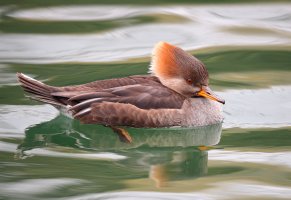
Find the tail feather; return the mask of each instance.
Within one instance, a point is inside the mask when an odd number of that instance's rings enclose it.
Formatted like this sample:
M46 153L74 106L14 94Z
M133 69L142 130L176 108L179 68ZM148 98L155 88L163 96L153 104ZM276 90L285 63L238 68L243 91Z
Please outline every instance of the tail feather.
M47 92L51 90L48 89L50 88L42 85L41 85L37 82L29 82L26 80L21 80L20 78L20 81L23 85L25 89L32 91L34 91L40 94L48 95Z
M58 91L56 87L53 87L45 84L26 75L21 73L17 73L17 77L19 82L23 88L25 92L29 93L29 97L35 100L42 102L51 104L57 107L61 106L65 106L50 94Z

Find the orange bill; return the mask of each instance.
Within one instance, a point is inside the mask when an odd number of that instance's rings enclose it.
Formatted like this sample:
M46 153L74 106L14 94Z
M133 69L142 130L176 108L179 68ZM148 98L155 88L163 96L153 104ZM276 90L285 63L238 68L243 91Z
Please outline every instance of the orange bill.
M225 100L219 97L215 94L213 93L209 87L203 87L197 94L197 96L205 97L206 98L219 102L223 104L225 104Z

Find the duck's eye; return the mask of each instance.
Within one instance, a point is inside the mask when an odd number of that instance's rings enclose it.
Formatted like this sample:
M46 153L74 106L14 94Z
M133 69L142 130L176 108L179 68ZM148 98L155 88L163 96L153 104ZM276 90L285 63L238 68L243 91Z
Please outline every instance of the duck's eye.
M188 84L192 85L193 83L194 82L190 79L188 79L186 80Z

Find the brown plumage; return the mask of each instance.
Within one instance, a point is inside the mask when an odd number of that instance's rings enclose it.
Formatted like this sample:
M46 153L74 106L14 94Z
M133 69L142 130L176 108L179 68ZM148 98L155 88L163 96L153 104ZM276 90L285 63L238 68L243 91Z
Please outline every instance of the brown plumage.
M97 81L81 85L61 87L55 87L46 85L23 74L17 73L18 79L25 91L30 94L32 98L42 102L51 104L58 108L65 108L77 119L84 123L94 123L112 126L155 127L184 126L206 125L220 122L222 119L221 112L217 103L211 100L219 101L224 104L224 101L215 96L208 87L208 73L203 63L196 58L179 48L164 42L160 42L155 47L153 53L153 57L150 70L151 75L141 75L122 78Z

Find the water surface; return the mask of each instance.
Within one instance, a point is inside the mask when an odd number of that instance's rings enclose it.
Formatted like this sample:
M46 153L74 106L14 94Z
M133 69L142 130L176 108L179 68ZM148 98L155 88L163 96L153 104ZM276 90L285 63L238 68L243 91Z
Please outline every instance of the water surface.
M291 122L291 25L291 3L209 4L135 5L91 5L78 3L69 5L52 1L48 6L39 6L30 2L26 4L1 3L0 14L0 199L7 199L208 199L290 199L291 195ZM209 70L211 87L227 100L224 109L224 123L205 127L162 129L129 129L133 139L133 144L124 143L108 128L97 125L82 125L78 122L61 115L53 107L32 101L25 97L16 80L15 72L23 72L48 84L59 86L84 83L95 80L138 74L146 74L153 45L159 41L166 41L182 47L203 61Z

